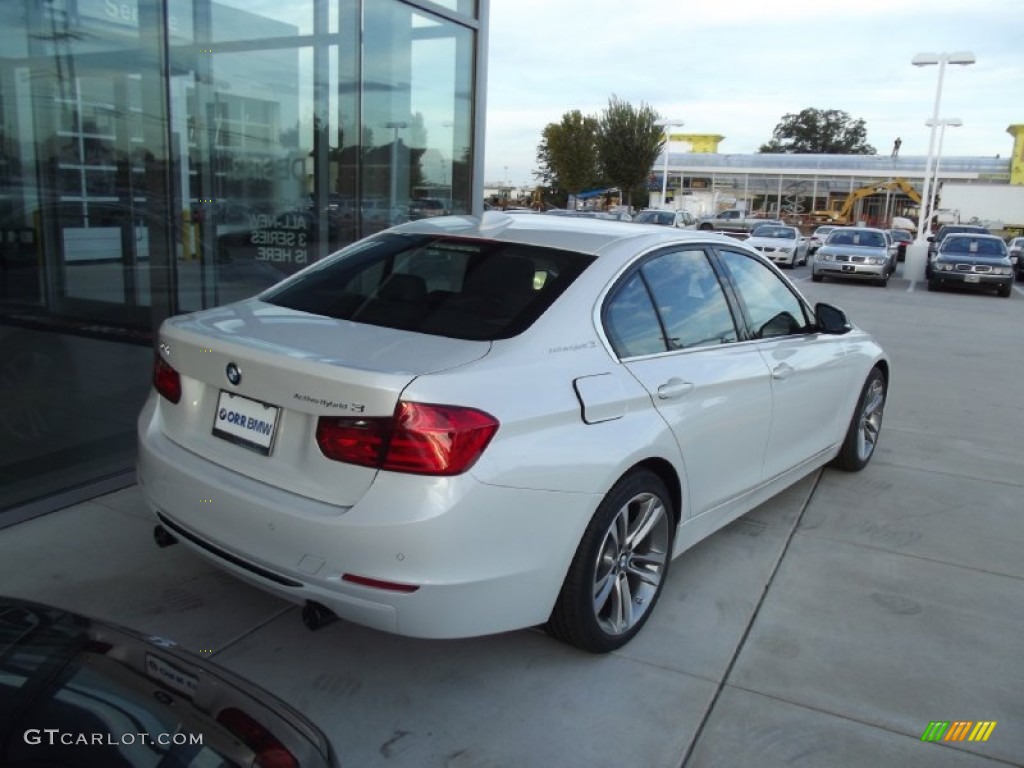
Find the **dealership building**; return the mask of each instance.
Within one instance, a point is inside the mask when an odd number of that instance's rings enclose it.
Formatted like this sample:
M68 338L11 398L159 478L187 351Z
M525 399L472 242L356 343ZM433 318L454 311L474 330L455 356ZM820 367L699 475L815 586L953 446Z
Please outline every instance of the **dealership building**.
M0 527L134 482L135 420L149 389L154 331L165 317L247 297L347 243L427 210L472 213L482 198L482 125L488 0L3 0L0 11Z

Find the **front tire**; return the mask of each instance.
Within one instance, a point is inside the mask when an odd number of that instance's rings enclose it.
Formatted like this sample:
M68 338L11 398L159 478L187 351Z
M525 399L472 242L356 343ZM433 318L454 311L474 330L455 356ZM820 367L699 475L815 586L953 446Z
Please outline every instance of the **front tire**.
M615 484L599 505L580 542L545 630L558 639L592 653L606 653L622 647L637 634L649 618L661 593L670 563L674 521L671 497L663 481L649 470L636 470L626 475Z
M852 472L862 470L869 462L874 453L881 428L887 392L887 382L880 368L874 367L865 382L841 449L832 463L838 469Z
M815 273L812 273L812 281L818 283L819 283L823 281L823 276Z

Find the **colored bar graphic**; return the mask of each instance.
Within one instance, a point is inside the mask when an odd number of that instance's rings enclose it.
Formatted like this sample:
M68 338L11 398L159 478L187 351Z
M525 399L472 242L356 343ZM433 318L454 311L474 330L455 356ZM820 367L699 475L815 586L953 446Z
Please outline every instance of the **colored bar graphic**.
M984 742L988 740L997 725L997 721L931 721L928 725L921 737L921 741L930 742L944 741L949 742L960 742L966 740L976 742Z
M954 721L946 735L943 741L961 741L965 739L970 729L975 724L970 721Z
M969 740L983 742L988 740L997 723L996 721L979 721L970 735Z

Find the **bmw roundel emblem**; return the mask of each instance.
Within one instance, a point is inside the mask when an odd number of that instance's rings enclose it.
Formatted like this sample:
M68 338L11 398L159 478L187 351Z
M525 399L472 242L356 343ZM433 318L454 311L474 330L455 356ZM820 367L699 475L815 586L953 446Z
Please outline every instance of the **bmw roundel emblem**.
M242 377L240 369L235 363L231 362L226 367L226 377L231 384L237 386L241 381Z

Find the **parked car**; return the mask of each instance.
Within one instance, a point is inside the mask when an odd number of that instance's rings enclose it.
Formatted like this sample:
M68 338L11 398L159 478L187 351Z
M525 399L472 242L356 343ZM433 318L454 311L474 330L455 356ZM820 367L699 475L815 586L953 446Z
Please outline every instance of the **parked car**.
M927 238L929 244L928 248L925 275L926 279L931 277L932 262L937 254L939 246L948 234L960 233L991 234L987 228L981 226L971 225L945 224L940 227L935 234Z
M445 215L449 213L444 201L438 198L423 197L410 199L408 206L408 218L412 220L437 216Z
M825 277L864 280L868 280L877 285L886 286L894 269L893 256L884 230L862 227L838 227L829 233L826 244L817 251L812 266L812 281L821 282Z
M332 746L319 728L291 706L227 669L178 647L176 643L50 606L10 597L0 597L0 764L7 766L59 766L63 768L91 768L95 766L278 766L325 768L338 765Z
M809 255L813 255L825 242L829 233L837 227L829 224L818 227L810 237L808 244Z
M1006 245L998 236L967 233L953 233L943 239L932 265L931 275L928 281L928 290L934 290L949 285L968 287L995 289L1001 297L1010 297L1014 280L1014 271Z
M156 516L163 543L177 539L221 568L298 604L311 629L337 616L382 630L415 637L456 638L544 625L553 636L592 652L620 648L640 630L659 598L673 557L830 460L846 471L864 468L877 446L889 376L889 361L879 345L834 306L810 304L762 254L720 234L560 216L487 214L481 219L442 217L410 222L352 245L254 298L166 320L159 331L153 391L139 417L138 485Z
M581 218L599 219L625 221L631 221L632 218L627 211L621 209L612 211L578 210L553 209L543 212L549 215L574 217Z
M692 214L684 210L643 209L632 218L635 223L654 224L662 226L668 226L686 229L695 229L697 225L697 220Z
M766 224L755 228L745 243L764 254L768 258L781 266L787 266L791 268L795 266L808 263L808 247L807 240L796 227L782 225Z
M1015 271L1017 281L1024 281L1024 250L1024 237L1017 237L1010 240L1007 246L1010 259Z
M901 262L905 261L906 253L906 247L913 242L914 236L910 231L899 229L891 229L887 231L896 246L896 261Z

